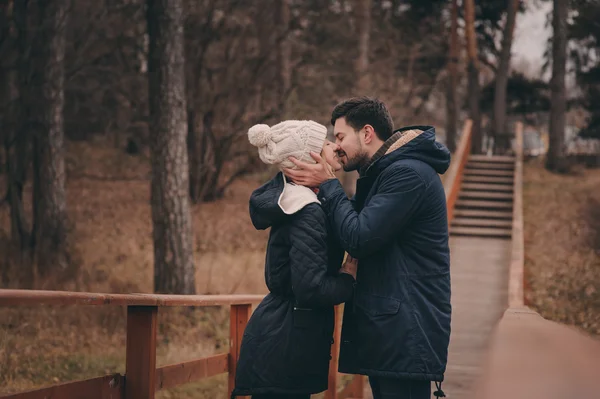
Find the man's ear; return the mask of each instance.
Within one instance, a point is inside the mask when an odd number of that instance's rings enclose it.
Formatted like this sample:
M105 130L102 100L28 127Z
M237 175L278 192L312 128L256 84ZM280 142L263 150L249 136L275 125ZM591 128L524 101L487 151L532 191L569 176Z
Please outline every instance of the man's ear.
M364 141L366 145L371 144L374 140L376 138L376 134L372 126L368 124L363 127L363 129L365 134L365 138Z

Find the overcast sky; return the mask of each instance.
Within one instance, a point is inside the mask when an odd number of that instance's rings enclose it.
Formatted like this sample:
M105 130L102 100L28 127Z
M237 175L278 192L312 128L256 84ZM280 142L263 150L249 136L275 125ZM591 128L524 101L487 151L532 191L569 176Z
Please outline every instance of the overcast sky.
M543 57L547 40L551 34L551 26L546 27L546 16L551 10L552 2L543 2L533 1L527 12L523 14L519 14L517 19L513 47L513 65L518 68L520 60L526 60L533 70L528 72L538 76L541 72L541 68L544 62Z

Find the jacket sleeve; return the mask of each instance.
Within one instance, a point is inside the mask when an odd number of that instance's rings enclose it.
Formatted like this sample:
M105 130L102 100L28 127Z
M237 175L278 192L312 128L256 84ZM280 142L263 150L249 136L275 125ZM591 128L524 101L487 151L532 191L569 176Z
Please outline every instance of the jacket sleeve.
M320 188L319 197L333 227L333 231L344 249L352 256L359 259L374 253L389 243L408 222L422 199L426 186L421 177L413 169L403 167L399 168L386 169L380 178L379 187L366 206L358 213L347 198L340 183L336 178L323 183Z
M351 275L343 273L333 276L327 274L328 265L327 252L327 240L326 219L320 208L316 213L317 205L309 205L293 216L290 232L291 247L289 252L290 257L292 288L298 304L302 306L315 307L333 306L349 300L352 296L354 284L354 279Z

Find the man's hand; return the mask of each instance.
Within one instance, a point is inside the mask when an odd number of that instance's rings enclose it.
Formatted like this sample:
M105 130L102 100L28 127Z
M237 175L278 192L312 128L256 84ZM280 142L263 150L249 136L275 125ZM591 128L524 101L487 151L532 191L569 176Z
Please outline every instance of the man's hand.
M356 279L358 263L358 260L352 257L348 254L344 263L341 269L340 268L340 273L346 273L351 275Z
M311 156L316 162L316 164L309 164L298 160L292 157L288 158L299 168L296 170L285 168L283 170L284 174L290 178L294 183L308 187L317 187L322 183L328 180L336 178L332 168L320 155L314 152L311 152Z

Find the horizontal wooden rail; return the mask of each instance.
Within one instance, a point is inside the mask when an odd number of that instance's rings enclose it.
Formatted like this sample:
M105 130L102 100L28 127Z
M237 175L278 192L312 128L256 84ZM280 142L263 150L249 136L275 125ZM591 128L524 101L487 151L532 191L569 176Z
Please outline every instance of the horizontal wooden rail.
M537 313L527 308L509 308L495 328L481 372L473 387L472 398L500 399L529 399L536 398L555 399L596 398L600 397L598 387L600 348L600 341L572 327L544 319Z
M228 372L229 368L229 354L219 354L202 359L161 367L156 370L156 391L166 389L207 378Z
M472 135L472 122L470 119L465 122L459 143L456 151L453 155L451 164L447 172L444 182L444 188L446 196L448 219L450 225L453 217L455 205L460 189L464 170L468 161L469 155L471 151Z
M364 392L364 385L365 377L361 376L355 376L350 382L338 395L338 399L354 399L363 398Z
M40 389L1 396L0 397L6 399L60 399L64 398L75 399L120 399L125 397L124 392L124 377L119 374L114 374L96 378L59 384L53 386Z
M260 295L171 295L149 294L115 294L59 291L21 290L0 289L0 306L45 305L89 305L142 306L157 306L161 307L186 306L201 307L249 304L260 302L264 296Z

